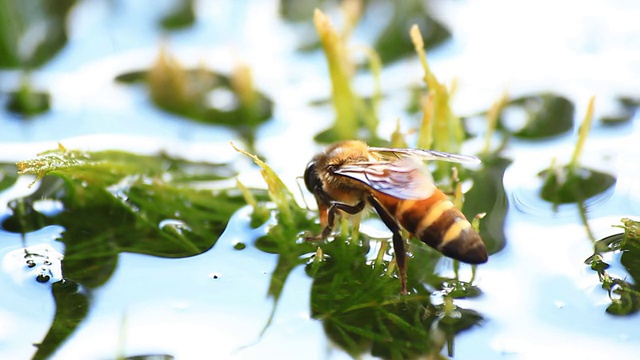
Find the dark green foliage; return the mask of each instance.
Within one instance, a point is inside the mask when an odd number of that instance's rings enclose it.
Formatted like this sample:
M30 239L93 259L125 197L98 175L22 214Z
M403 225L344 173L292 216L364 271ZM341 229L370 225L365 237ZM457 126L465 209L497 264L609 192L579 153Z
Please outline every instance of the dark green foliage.
M11 164L0 164L0 192L8 188L14 184L17 178L17 174L16 173L17 169L15 165Z
M594 247L594 254L584 262L591 266L591 269L597 272L603 288L608 291L611 303L607 308L607 312L614 315L628 315L636 313L640 310L640 289L638 285L640 280L640 222L625 218L621 220L623 226L616 226L624 228L624 233L610 236L597 241ZM626 269L632 280L616 278L609 275L606 270L611 266L604 261L601 254L609 253L620 254L620 257L614 257L615 261L619 260L621 265Z
M6 107L11 112L23 115L27 117L39 114L48 111L50 107L50 95L46 92L35 91L28 82L28 80L24 80L19 89L8 94L9 98Z
M78 283L68 280L63 280L52 284L52 292L54 300L56 304L56 312L51 326L45 337L40 344L35 344L37 350L31 359L46 359L53 355L62 343L71 335L86 316L89 310L89 300L88 296L81 288Z
M173 59L168 55L161 53L157 64L150 70L140 70L122 74L116 77L116 81L128 84L144 83L147 87L151 101L162 110L202 123L227 126L237 131L247 142L252 148L257 127L271 118L273 105L272 101L265 95L252 88L251 80L244 78L233 85L233 77L228 76L205 69L184 69ZM216 107L209 102L209 95L214 91L227 91L233 94L236 99L227 107Z
M374 47L379 54L383 63L387 64L409 56L413 55L415 51L409 33L410 27L417 23L423 35L426 48L431 48L447 40L451 37L450 31L441 23L433 17L423 0L394 1L393 15L389 23L376 41Z
M18 163L19 172L33 174L43 179L35 193L9 203L14 213L1 224L6 230L25 233L53 224L66 228L59 241L65 243L65 253L62 263L64 280L53 284L53 293L56 304L56 315L47 335L40 345L34 358L41 359L49 357L75 329L88 313L90 298L80 287L89 292L107 282L115 270L120 252L128 252L175 258L197 255L211 248L225 228L230 216L244 204L242 197L225 191L197 190L187 185L195 181L223 179L233 174L226 166L203 163L194 163L165 156L141 156L119 151L88 152L68 151L61 146L58 150L51 151L39 158ZM63 210L51 215L35 211L33 204L43 198L57 200L63 203Z
M572 102L563 96L548 93L539 95L526 96L515 99L510 102L510 106L519 107L526 111L527 116L526 125L521 129L512 134L517 137L531 139L545 138L562 134L568 132L573 128L574 114L574 106Z
M584 168L577 168L573 171L570 171L568 166L557 168L553 168L539 173L545 180L540 194L542 198L554 204L575 203L581 202L604 192L615 184L616 179L611 175L597 171Z
M75 3L75 0L58 0L54 1L44 0L26 0L22 1L10 0L0 0L0 68L16 68L33 69L43 65L52 58L65 46L67 41L66 18L69 12ZM43 31L38 31L42 36L37 39L38 41L25 51L25 46L20 41L34 40L33 36L28 37L24 35L44 26Z
M56 177L46 177L36 192L30 196L12 201L13 215L2 224L7 230L24 233L46 225L56 224L66 228L60 240L65 243L66 250L63 262L64 276L90 288L98 287L107 281L115 269L119 252L131 252L166 257L184 257L199 254L211 248L224 229L231 215L244 203L241 196L222 191L197 190L187 186L190 181L221 179L232 174L226 166L200 163L193 163L164 156L141 156L115 151L87 153L61 149L37 159L19 163L19 169L24 173L33 173L41 177L49 173ZM44 197L61 201L64 209L52 216L33 211L33 203Z
M179 0L177 5L171 12L161 19L160 24L164 29L170 30L174 30L186 28L194 24L195 18L194 5L193 0Z
M640 106L640 99L626 96L622 96L617 98L617 102L619 103L620 109L615 113L603 116L601 120L604 125L608 125L612 126L617 125L626 124L630 123L637 111Z
M388 2L377 0L365 0L363 4L362 14L366 14L368 9L373 6L389 6L393 14L388 22L375 22L368 24L378 28L369 30L380 34L375 41L374 47L384 64L388 64L414 54L414 49L409 36L409 28L414 24L418 24L423 32L426 47L430 48L440 44L451 37L451 32L432 15L427 2L420 0L412 0ZM288 0L280 0L280 12L285 20L297 22L306 22L310 20L315 8L326 10L332 5L338 5L340 1L314 0L310 1ZM317 49L320 45L316 43L307 43L301 48L306 49Z
M408 284L413 291L410 295L401 296L399 281L390 270L386 261L366 261L369 239L361 242L353 243L337 240L322 245L324 255L322 260L316 259L306 269L314 279L311 292L311 311L314 318L321 320L328 337L355 358L369 352L374 356L389 359L408 359L435 356L440 353L443 344L439 341L441 332L451 342L455 334L479 323L481 318L477 313L452 306L450 311L443 306L431 304L432 293L421 281L443 282L434 272L434 267L440 255L420 244L413 244L412 250L414 255L409 261Z

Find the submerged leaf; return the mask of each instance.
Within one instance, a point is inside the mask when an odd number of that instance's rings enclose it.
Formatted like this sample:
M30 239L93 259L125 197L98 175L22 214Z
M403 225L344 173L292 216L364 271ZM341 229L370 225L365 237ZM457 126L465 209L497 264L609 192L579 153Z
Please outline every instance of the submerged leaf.
M54 318L48 332L40 344L35 344L37 350L31 359L48 359L73 332L84 319L89 311L89 300L88 296L81 288L78 283L68 280L63 280L52 284L52 293L56 306L56 310Z

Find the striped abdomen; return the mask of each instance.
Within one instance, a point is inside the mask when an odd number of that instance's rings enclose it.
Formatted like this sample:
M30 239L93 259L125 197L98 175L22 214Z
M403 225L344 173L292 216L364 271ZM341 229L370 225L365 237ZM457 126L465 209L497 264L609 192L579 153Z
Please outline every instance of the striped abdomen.
M480 237L463 214L459 211L442 191L436 189L430 198L419 200L402 200L383 194L376 194L376 197L382 204L397 220L405 229L413 234L422 241L447 256L471 264L477 264L486 262L488 258L486 248Z

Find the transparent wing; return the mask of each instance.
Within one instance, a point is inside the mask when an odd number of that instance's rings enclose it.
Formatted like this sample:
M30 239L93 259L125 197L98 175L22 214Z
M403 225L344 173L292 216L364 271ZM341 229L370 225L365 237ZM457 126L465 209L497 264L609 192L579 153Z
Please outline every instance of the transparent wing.
M418 157L424 160L436 160L460 163L476 164L481 162L478 158L474 156L449 153L432 150L401 148L393 148L371 147L368 149L384 157L388 157L390 156L398 158L407 157Z
M425 199L431 196L436 188L432 177L425 164L413 157L406 157L395 161L361 162L344 165L335 170L334 174L348 177L364 183L373 189L380 192L400 199L413 200Z

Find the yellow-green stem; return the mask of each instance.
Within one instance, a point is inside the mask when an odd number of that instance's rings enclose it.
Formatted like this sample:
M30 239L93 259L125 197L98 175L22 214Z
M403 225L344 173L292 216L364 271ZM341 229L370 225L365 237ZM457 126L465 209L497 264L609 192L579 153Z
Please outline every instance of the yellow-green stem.
M570 162L568 166L568 171L569 175L573 174L574 170L578 165L579 158L581 154L589 132L591 127L593 117L594 109L595 97L592 96L589 101L586 114L580 127L578 139Z
M485 142L484 147L481 153L485 156L489 154L491 146L491 140L495 131L499 117L509 100L509 95L505 92L498 100L493 103L487 114L487 129L485 135Z

